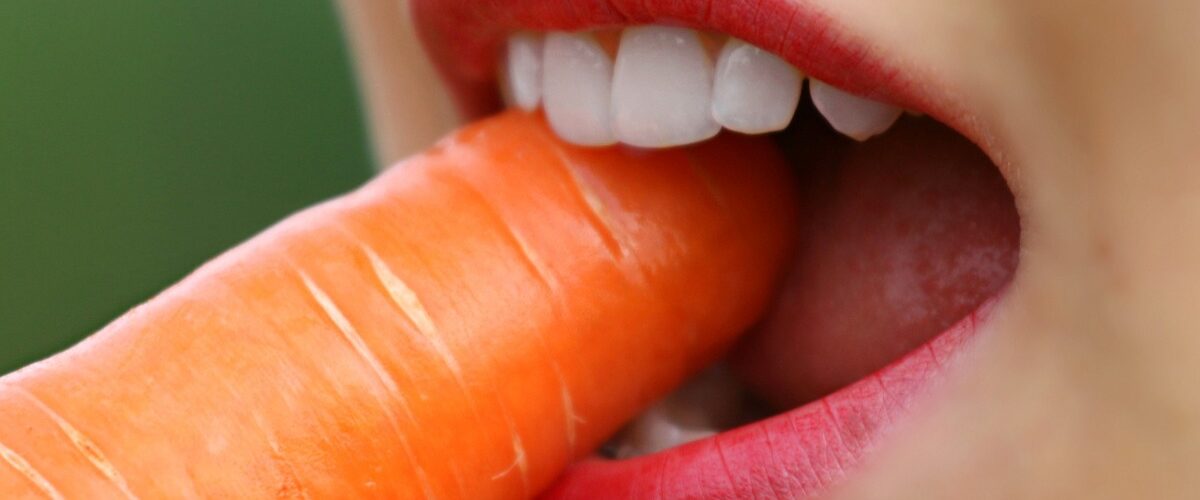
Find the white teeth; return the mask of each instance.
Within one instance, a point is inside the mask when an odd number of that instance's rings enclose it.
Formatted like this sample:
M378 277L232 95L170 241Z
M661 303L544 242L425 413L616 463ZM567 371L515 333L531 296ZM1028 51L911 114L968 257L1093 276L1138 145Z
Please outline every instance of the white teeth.
M684 28L650 25L623 29L615 58L589 34L549 33L544 38L526 33L511 35L506 44L506 62L501 75L501 88L509 104L531 112L541 105L552 129L566 142L587 146L605 146L620 142L638 147L663 148L701 142L715 136L722 127L739 133L760 134L786 129L793 117L802 93L804 75L779 57L733 37L724 42L715 63L698 32ZM904 112L900 108L847 93L822 82L810 78L810 96L816 108L836 131L860 141L887 131Z
M900 116L904 110L897 107L853 95L814 79L810 79L810 94L815 106L834 129L858 141L862 141L886 131Z
M702 373L643 413L628 425L612 444L611 451L615 458L628 458L652 453L711 436L723 429L730 428L750 420L752 411L747 407L745 391L724 365L716 365Z
M507 42L507 49L504 78L507 91L512 104L526 111L532 111L538 107L542 92L542 44L540 38L530 34L521 33L511 36Z
M723 47L717 60L712 107L712 115L718 123L728 129L749 134L772 132L786 128L793 116L801 95L802 77L798 70L778 57L757 47L737 39L730 38Z
M711 436L717 433L717 429L702 427L690 427L682 424L672 417L667 409L661 403L643 413L625 429L622 442L617 445L613 451L613 458L622 459L650 454Z
M618 140L631 145L643 147L667 147L698 142L712 137L719 132L720 126L711 116L713 75L714 69L708 54L696 33L690 29L660 26L642 26L624 30L614 69L612 88L613 129Z
M597 146L608 145L615 142L610 117L613 65L610 57L591 36L584 34L549 33L544 40L543 81L542 87L545 112L552 129L563 139L578 145Z

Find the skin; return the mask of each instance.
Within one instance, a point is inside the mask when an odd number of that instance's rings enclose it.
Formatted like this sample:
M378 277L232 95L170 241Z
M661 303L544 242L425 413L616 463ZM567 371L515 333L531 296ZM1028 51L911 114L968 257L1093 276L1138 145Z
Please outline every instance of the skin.
M366 56L356 58L359 87L368 104L365 108L373 141L376 165L383 168L420 151L459 125L451 99L441 87L433 84L439 77L416 40L407 2L339 0L348 42L355 53Z
M1200 2L1181 0L1119 1L1045 0L811 0L889 60L902 60L934 77L944 93L972 114L985 148L1000 167L1016 197L1023 228L1020 266L988 332L950 377L944 392L922 407L835 495L844 498L1021 498L1176 498L1200 490L1200 393L1194 389L1200 363L1200 323L1193 304L1200 291L1200 159ZM404 95L439 95L440 88L430 80L410 80L390 96L369 88L387 71L387 55L356 42L380 158L385 164L409 151L396 142L419 146L454 122L448 111L406 109ZM344 0L352 41L365 37L355 13L386 2ZM417 51L405 49L405 72L428 75L428 64Z

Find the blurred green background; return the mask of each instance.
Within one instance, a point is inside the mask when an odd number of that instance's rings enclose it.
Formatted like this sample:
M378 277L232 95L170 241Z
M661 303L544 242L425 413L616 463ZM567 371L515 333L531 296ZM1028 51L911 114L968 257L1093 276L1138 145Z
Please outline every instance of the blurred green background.
M65 348L178 279L198 265L292 211L360 184L372 172L352 78L333 4L327 0L209 0L205 1L119 0L105 2L9 0L0 3L0 374Z

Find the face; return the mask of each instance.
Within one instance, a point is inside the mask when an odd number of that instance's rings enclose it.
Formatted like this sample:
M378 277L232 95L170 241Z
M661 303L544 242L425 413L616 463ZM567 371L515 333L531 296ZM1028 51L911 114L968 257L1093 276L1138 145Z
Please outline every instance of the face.
M1184 1L1104 2L1017 0L892 0L763 0L756 2L713 2L709 11L692 8L706 2L586 2L567 14L542 1L415 3L413 17L397 2L344 0L346 20L358 57L381 163L387 164L422 146L454 124L453 101L470 117L496 110L496 56L510 32L571 31L658 23L683 24L721 36L729 34L770 50L809 77L808 93L815 96L815 80L934 118L979 147L944 146L941 128L906 116L892 132L858 145L825 130L810 133L811 150L837 149L836 174L812 174L812 213L846 219L835 227L857 227L864 218L846 200L828 194L830 185L870 186L884 175L858 164L879 164L909 143L948 148L953 171L932 170L929 179L963 178L938 184L943 192L966 193L956 224L984 221L987 244L947 243L966 252L992 248L997 270L960 294L970 303L945 305L886 355L819 337L795 354L804 366L835 358L833 368L810 369L799 388L748 368L741 375L769 398L797 405L845 385L940 333L961 317L976 318L977 331L933 389L906 409L884 436L873 437L844 477L820 486L846 498L1077 497L1173 497L1200 487L1193 471L1200 462L1200 393L1193 389L1200 364L1200 321L1192 317L1200 286L1200 122L1200 3ZM826 312L807 312L801 298L783 305L742 351L787 351L792 324L830 317ZM839 265L826 246L803 255L811 270ZM813 248L849 238L816 221ZM785 296L798 297L812 282L785 285ZM844 359L829 353L803 362L804 352L848 352ZM428 59L417 48L417 31L429 42ZM798 158L817 165L830 155L812 153ZM897 325L895 317L883 315L873 323ZM450 78L434 84L435 65ZM799 114L788 133L806 129ZM819 286L839 286L835 276ZM837 370L861 362L850 374Z

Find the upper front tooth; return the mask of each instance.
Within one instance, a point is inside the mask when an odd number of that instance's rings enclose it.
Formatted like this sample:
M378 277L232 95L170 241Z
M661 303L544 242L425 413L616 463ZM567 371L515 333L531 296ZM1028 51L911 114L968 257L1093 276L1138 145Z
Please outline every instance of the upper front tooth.
M616 60L612 85L613 128L617 139L628 144L643 147L666 147L702 141L717 134L721 127L711 116L713 65L697 34L689 29L660 26L643 26L624 29Z
M549 33L544 40L543 79L542 89L545 113L552 128L562 139L575 144L597 146L613 144L615 140L610 117L613 67L612 60L594 38L586 34Z
M721 51L717 61L712 109L712 114L716 121L727 129L750 134L770 132L785 129L790 122L800 99L803 78L796 69L775 55L735 38L730 38Z
M815 106L834 129L858 141L863 141L888 129L899 118L903 111L901 108L853 95L817 80L810 78L810 95Z
M526 111L532 111L538 107L542 91L542 44L540 39L532 34L522 33L511 36L507 42L507 50L505 68L506 87L513 104Z

